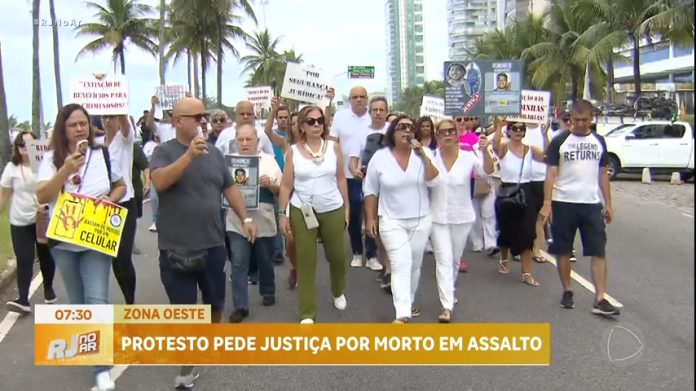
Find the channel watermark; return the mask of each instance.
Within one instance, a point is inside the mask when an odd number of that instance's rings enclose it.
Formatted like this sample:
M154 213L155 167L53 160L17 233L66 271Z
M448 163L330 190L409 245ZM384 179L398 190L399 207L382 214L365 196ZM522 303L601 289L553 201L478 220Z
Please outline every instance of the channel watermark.
M612 326L605 330L602 339L602 350L603 354L612 364L623 367L632 365L639 362L646 349L645 338L639 328L629 323L621 323Z
M34 24L43 27L52 27L54 26L62 28L69 27L74 28L79 27L83 24L81 20L73 19L57 19L53 22L51 19L41 18L34 18Z

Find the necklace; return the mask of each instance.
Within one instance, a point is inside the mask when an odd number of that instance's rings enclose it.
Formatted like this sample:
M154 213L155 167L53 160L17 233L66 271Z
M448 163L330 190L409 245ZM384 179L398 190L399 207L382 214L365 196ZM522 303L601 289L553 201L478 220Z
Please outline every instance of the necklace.
M312 160L316 165L321 164L324 160L324 150L325 144L324 139L321 139L321 143L320 146L319 151L315 153L311 150L306 142L304 143L304 147L306 151L310 153Z

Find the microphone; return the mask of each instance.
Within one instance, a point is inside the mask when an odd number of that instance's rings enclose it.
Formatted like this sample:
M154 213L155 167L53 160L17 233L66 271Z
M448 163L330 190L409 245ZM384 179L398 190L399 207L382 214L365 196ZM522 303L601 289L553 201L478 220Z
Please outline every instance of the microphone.
M408 136L407 134L407 140L410 144L414 139L414 137L413 136L409 134Z

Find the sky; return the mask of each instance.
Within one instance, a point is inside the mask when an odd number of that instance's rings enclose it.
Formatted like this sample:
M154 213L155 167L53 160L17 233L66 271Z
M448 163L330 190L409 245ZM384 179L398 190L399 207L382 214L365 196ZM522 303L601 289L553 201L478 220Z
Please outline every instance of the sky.
M264 10L260 0L254 0L258 26L249 20L241 26L250 34L267 26L272 36L280 36L280 51L292 49L303 55L304 62L321 68L336 88L337 97L348 95L349 88L360 83L369 91L386 91L386 29L384 0L269 0ZM8 113L17 117L20 121L29 120L31 115L32 61L32 33L31 0L0 0L0 39ZM76 36L75 25L95 21L94 12L80 0L55 0L60 50L61 77L64 103L68 103L76 79L97 73L115 73L109 49L75 58L80 49L94 38ZM127 43L126 61L126 76L129 82L129 113L137 118L143 110L149 108L149 101L159 83L157 59ZM446 0L428 0L425 9L425 25L426 71L428 80L441 79L442 62L447 59L447 33ZM39 25L41 81L44 122L54 122L57 109L53 63L52 38L48 1L42 1ZM242 65L229 54L223 65L223 104L232 106L245 97L244 85L247 75L241 75ZM186 62L185 58L177 64L167 66L166 84L187 84ZM375 65L375 79L348 80L345 73L349 65ZM208 71L207 91L209 95L216 95L215 64ZM242 41L237 41L241 57L249 53ZM140 0L141 3L156 6L160 0ZM105 5L107 0L93 0L100 4Z

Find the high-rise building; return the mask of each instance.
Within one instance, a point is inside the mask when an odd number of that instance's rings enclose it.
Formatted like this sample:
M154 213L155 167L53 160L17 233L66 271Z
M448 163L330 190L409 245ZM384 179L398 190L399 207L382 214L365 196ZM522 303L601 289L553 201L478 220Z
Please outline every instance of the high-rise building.
M385 5L387 48L387 58L388 94L392 104L400 98L403 89L417 85L421 85L425 82L426 68L426 63L424 47L424 0L386 0Z
M541 16L546 11L550 5L550 0L498 0L498 17L497 28L501 30L505 29L506 25L516 20L522 21L531 15Z
M452 60L462 60L470 58L470 54L475 47L477 39L489 32L495 30L498 18L496 11L499 0L447 0L449 58Z

